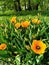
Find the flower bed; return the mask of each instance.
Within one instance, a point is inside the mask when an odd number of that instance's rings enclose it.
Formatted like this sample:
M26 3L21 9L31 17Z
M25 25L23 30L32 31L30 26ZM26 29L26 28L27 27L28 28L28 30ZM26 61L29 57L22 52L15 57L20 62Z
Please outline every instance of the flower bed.
M41 20L40 19L40 15L38 14L39 15L33 18L29 17L27 20L23 20L21 16L19 20L18 21L16 16L12 17L10 21L8 20L7 19L6 24L1 24L0 27L0 56L2 61L3 59L3 61L12 63L14 65L48 65L49 63L49 51L48 53L49 49L49 25L45 19ZM10 60L5 60L8 59Z

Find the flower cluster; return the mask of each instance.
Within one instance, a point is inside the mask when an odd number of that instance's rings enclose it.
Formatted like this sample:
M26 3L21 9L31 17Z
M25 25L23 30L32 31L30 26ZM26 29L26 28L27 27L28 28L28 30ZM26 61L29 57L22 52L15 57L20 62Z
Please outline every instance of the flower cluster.
M40 24L41 22L41 21L35 18L36 19L32 19L32 23L35 23Z
M11 22L14 23L16 28L19 28L21 26L25 28L27 28L30 24L30 22L29 21L25 21L20 23L21 22L16 22L16 17L12 17Z
M43 54L44 53L46 48L47 48L45 43L44 43L40 40L33 40L31 47L32 48L30 48L29 44L27 47L26 45L26 49L30 49L32 50L37 54ZM12 23L15 23L15 27L18 28L20 28L21 25L23 28L27 28L31 23L29 21L25 21L20 23L21 22L16 22L15 18L17 17L13 17L12 19ZM39 20L38 18L39 17L32 19L32 23L36 24L40 24L41 22L40 18Z

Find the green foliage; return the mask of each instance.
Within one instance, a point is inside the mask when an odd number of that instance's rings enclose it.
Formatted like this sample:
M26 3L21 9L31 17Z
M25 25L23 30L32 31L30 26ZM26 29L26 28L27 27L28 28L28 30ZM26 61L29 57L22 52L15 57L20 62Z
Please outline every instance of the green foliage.
M28 9L28 4L29 0L19 0L20 3L18 5L18 1L16 0L0 0L0 10L4 12L6 11L4 10L14 10L19 11L19 6L20 4L21 9L24 10L25 10L25 6L27 11ZM38 8L39 6L38 10L49 10L49 0L30 0L30 4L29 5L31 6L32 10L36 10L36 9L38 3ZM15 7L16 7L16 8L15 9Z

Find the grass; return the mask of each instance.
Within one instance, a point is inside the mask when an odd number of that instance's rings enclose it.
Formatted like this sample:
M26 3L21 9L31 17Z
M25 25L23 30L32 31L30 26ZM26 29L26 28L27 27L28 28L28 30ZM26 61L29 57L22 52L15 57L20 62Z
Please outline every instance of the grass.
M29 16L30 18L34 18L38 13L37 12L33 14L32 12L32 14L29 12L27 12L31 14L24 14L26 13L22 14L22 12L20 15L20 11L18 15L12 14L14 15L10 14L12 15L5 15L1 16L0 14L0 24L3 23L5 23L8 18L9 20L14 16L16 16L18 20L22 17L23 20L28 20ZM43 18L46 18L47 21L49 21L49 17L48 14L42 14L42 12L40 12L41 16L40 17L41 21Z
M34 15L36 15L38 13L42 13L40 14L49 16L49 11L36 11L38 10L28 11L29 10L25 11L19 11L17 12L13 10L10 10L6 11L0 11L0 16L4 16L15 15L19 15L17 16L22 15L29 15L27 14L31 15L29 14Z

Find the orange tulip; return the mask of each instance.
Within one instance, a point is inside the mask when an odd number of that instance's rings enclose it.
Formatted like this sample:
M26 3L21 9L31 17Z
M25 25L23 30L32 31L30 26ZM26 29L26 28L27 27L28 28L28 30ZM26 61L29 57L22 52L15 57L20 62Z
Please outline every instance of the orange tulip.
M7 46L5 45L7 44L1 44L0 46L0 50L5 50Z
M38 21L38 19L32 19L32 23L37 23Z
M16 17L12 17L11 22L15 24L16 22Z
M18 28L22 25L20 23L16 23L15 26L17 28Z
M22 22L21 25L22 27L27 28L30 24L30 22L28 21L24 21L26 22Z
M31 47L31 48L36 54L40 54L44 53L46 48L47 48L45 43L44 43L40 40L33 40Z

